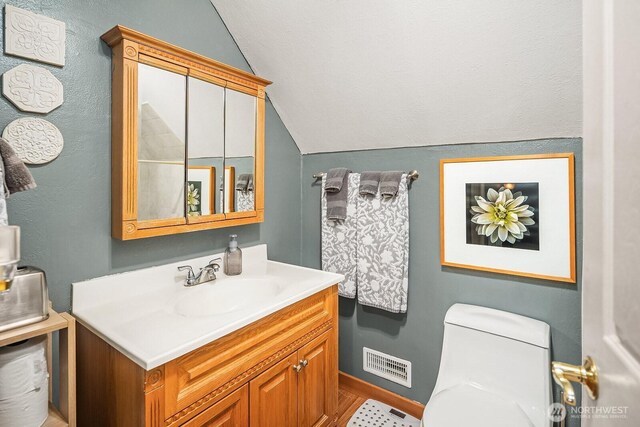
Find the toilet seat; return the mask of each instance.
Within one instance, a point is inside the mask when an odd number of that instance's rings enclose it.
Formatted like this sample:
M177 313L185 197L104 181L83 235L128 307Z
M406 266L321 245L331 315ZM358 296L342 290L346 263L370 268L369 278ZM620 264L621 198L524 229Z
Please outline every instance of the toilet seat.
M496 394L482 389L472 384L461 384L443 390L432 397L425 408L422 423L422 427L462 427L466 426L481 427L533 427L533 424L519 405Z

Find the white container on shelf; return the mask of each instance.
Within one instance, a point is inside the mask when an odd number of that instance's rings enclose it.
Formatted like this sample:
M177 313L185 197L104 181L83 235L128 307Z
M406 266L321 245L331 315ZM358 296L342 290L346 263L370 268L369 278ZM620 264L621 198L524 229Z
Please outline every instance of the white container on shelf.
M0 426L40 427L48 417L48 377L46 353L46 336L40 336L15 345L0 347Z

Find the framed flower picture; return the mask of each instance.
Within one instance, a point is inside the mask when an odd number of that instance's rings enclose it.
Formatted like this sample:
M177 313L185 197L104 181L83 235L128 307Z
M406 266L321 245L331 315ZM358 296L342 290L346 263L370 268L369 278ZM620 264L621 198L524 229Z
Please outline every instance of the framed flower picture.
M213 215L215 212L215 193L214 189L215 179L215 167L209 166L188 166L187 207L188 216L192 217Z
M573 283L576 282L575 247L575 203L574 156L570 153L455 159L444 159L440 161L440 185L441 265Z

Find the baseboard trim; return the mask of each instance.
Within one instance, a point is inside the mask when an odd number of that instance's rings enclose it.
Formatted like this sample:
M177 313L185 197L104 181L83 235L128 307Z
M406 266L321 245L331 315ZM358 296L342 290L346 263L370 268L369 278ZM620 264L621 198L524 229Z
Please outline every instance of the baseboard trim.
M365 398L371 398L382 402L394 407L415 417L421 420L425 405L421 403L404 397L390 391L367 382L341 371L339 373L339 382L340 386L348 390Z

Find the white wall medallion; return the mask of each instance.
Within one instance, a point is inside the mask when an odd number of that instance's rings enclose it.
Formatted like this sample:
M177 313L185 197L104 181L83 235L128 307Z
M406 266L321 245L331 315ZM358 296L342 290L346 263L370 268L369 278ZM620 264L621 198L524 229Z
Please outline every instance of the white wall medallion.
M22 64L4 73L3 78L3 95L22 111L41 113L47 113L60 106L63 102L63 87L61 82L49 71L41 67L26 64Z
M59 155L63 148L63 137L57 127L48 121L38 118L28 117L15 120L8 124L3 131L2 136L11 146L22 161L29 164L43 164L51 161Z
M65 48L66 28L65 23L51 18L9 5L5 5L5 53L35 60L51 64L63 66L65 62Z

